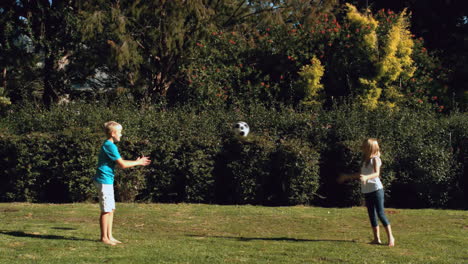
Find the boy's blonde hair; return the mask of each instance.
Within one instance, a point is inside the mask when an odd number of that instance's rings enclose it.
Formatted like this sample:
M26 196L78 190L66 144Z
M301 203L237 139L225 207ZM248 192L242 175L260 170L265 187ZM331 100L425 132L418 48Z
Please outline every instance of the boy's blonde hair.
M104 124L104 131L107 137L112 137L112 132L113 132L118 129L122 129L122 125L114 121L110 121L105 123Z
M378 144L377 139L373 138L368 138L363 141L361 149L362 151L362 164L368 165L372 156L378 156L380 152L380 149Z

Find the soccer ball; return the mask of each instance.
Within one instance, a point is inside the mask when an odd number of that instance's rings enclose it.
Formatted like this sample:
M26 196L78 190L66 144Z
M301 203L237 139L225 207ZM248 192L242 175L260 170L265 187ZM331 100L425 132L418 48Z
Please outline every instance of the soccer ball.
M249 125L245 122L240 121L240 122L235 123L233 126L233 131L235 135L246 137L249 133Z

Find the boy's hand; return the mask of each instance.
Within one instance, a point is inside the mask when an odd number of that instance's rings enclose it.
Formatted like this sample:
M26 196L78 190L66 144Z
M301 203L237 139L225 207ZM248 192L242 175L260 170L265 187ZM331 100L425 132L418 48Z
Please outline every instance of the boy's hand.
M346 181L348 179L348 175L346 174L341 173L338 178L337 181L337 183L341 184L342 183Z
M149 157L144 156L137 158L136 162L137 160L141 166L146 166L150 164L152 162L149 159Z

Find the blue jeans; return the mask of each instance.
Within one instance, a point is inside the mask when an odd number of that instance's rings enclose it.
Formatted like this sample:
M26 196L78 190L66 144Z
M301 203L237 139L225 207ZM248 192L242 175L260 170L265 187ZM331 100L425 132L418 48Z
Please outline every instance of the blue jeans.
M387 218L384 211L384 192L382 188L378 190L370 193L366 193L365 196L366 207L367 207L369 217L372 227L377 227L378 225L378 221L377 216L385 227L386 226L390 225L390 223Z

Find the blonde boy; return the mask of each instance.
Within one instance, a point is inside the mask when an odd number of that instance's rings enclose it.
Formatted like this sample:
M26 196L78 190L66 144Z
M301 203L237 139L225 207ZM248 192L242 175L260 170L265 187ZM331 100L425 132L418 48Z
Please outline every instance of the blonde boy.
M104 123L104 128L107 138L101 147L98 159L98 163L96 173L94 180L99 196L99 200L101 212L100 218L101 242L110 245L114 245L122 243L113 237L112 233L113 217L115 209L114 188L113 189L114 177L114 169L116 164L123 169L138 166L145 166L150 164L149 158L144 156L134 160L124 160L120 155L117 147L115 143L120 141L122 134L122 127L119 123L112 121Z

